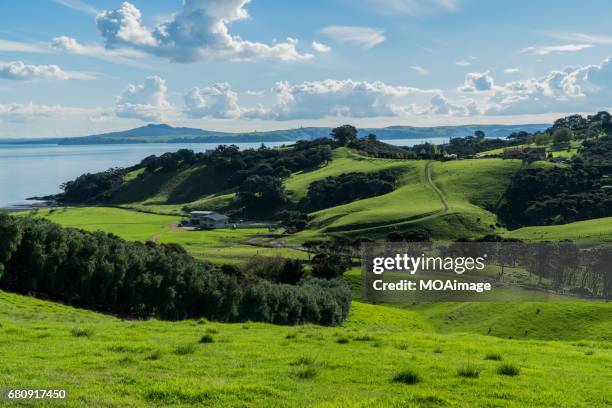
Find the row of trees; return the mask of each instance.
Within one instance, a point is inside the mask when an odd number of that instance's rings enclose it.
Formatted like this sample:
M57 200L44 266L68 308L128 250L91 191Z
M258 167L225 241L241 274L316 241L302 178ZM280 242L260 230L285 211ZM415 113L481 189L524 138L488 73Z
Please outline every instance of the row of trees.
M534 243L526 243L510 239L505 239L497 237L497 239L484 239L495 243L486 242L486 252L501 268L500 279L503 278L505 266L522 267L532 276L537 276L539 286L544 284L557 291L600 297L607 299L612 298L612 271L610 267L612 260L612 249L609 245L585 249L581 249L574 243L570 241Z
M285 267L284 280L267 281L264 277L254 275L244 278L235 267L220 268L194 259L179 246L129 242L110 234L63 228L46 220L26 218L16 218L0 214L0 288L24 294L36 294L82 307L136 317L156 317L164 319L180 319L204 316L211 319L223 321L258 320L286 324L310 322L331 325L338 325L346 318L350 304L351 294L343 279L324 280L305 277L302 269L291 263Z
M529 273L529 278L539 286L562 293L571 293L609 299L612 295L612 269L609 267L612 261L612 246L608 245L582 249L571 241L526 243L516 239L510 239L494 235L489 235L476 240L464 239L448 244L435 244L431 242L411 242L407 241L389 242L384 250L387 254L402 253L412 254L419 257L422 253L436 254L442 257L451 257L455 259L481 257L486 253L486 264L499 266L498 280L502 282L508 267L523 269ZM372 259L373 255L369 253L366 259Z

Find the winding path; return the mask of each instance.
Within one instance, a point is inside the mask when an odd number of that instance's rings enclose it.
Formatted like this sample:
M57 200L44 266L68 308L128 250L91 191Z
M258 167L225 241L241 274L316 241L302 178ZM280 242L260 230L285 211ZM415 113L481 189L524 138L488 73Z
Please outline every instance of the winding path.
M443 194L439 189L433 182L431 174L431 167L434 162L432 161L428 161L425 167L425 180L433 190L439 199L443 206L443 212L448 212L449 208L448 204Z

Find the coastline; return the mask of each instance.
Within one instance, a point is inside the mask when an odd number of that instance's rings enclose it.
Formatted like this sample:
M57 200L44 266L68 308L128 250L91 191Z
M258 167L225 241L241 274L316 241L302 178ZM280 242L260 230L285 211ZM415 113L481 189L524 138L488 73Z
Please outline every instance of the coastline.
M9 213L14 212L27 211L50 208L57 206L57 202L45 200L47 201L40 201L27 204L19 204L11 205L0 207L0 212L5 212Z

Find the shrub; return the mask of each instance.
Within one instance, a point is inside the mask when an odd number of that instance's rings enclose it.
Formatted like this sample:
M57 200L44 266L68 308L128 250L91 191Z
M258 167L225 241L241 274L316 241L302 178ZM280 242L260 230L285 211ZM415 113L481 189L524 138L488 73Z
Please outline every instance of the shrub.
M283 283L295 285L302 280L304 274L303 265L299 260L287 259L280 257L266 257L254 256L242 268L242 272L247 276L254 276L262 278L274 283Z
M311 262L312 268L312 273L313 277L323 279L333 279L341 277L351 266L351 261L350 257L344 255L336 254L321 253L314 256Z
M146 356L146 360L156 361L162 358L163 354L160 350L156 350Z
M395 382L411 385L421 382L421 378L416 372L411 369L405 369L400 372L393 377L392 381Z
M70 331L71 335L75 337L92 337L94 334L94 330L91 328L87 328L73 327Z
M293 374L296 378L301 379L311 379L317 376L319 371L320 370L316 367L310 365L299 369L296 369Z
M355 337L355 341L362 341L366 342L369 341L373 341L377 339L371 336L366 334L361 336Z
M339 344L346 344L350 342L351 341L347 338L345 337L341 337L336 340L336 342Z
M494 352L490 352L485 356L485 360L500 361L502 361L502 357L501 354Z
M511 376L515 376L519 375L520 371L520 369L516 366L510 363L507 363L500 365L497 370L497 373L501 375Z
M297 360L289 364L294 366L307 365L313 365L315 362L315 360L309 357L304 357L304 356L297 359Z
M184 355L193 354L196 350L197 348L195 344L191 343L183 345L180 345L175 348L174 353L178 355Z
M477 367L470 364L469 364L462 367L457 370L457 375L462 377L471 378L478 378L480 375L480 369Z
M214 341L213 336L210 334L204 334L200 339L199 343L213 343Z

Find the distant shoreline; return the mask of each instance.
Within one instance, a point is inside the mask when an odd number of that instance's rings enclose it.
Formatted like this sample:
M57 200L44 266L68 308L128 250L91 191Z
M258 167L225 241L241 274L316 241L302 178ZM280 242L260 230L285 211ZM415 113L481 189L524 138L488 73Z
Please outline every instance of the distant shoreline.
M0 212L17 212L34 210L41 209L51 208L57 206L57 203L50 201L41 201L27 204L19 204L11 205L3 207L0 207Z

